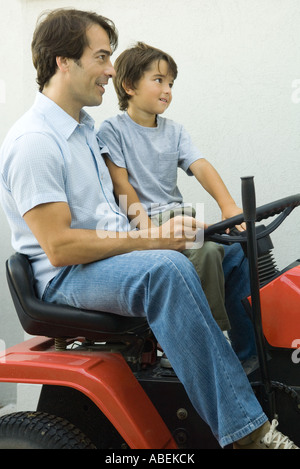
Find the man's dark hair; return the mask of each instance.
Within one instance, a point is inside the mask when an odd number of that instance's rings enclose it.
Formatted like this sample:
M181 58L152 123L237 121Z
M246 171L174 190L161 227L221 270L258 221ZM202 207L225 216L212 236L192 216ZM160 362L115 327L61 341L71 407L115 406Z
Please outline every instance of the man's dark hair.
M106 18L93 12L89 12L72 9L56 9L54 11L43 13L39 19L33 37L32 46L32 55L33 63L37 71L37 82L41 91L55 73L57 69L56 57L64 57L73 59L79 61L85 49L88 45L87 32L88 28L94 24L97 24L103 28L108 35L112 51L116 50L118 43L118 33L113 22Z

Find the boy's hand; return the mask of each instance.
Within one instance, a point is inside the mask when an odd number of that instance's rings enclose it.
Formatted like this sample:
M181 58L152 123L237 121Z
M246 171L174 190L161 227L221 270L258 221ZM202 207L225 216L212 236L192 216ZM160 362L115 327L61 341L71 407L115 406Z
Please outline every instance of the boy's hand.
M235 204L228 205L222 209L222 220L225 220L240 214L244 211L240 208L234 203ZM246 224L244 223L240 224L242 225L237 225L236 227L238 231L242 231L241 232L246 230Z

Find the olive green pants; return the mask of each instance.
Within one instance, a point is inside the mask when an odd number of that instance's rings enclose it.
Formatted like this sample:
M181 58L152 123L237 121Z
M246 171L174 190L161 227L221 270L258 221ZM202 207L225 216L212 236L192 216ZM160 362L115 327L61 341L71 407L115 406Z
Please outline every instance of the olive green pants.
M230 329L230 325L225 306L225 293L224 276L222 264L224 256L224 250L222 245L210 241L206 241L201 248L183 250L185 251L181 252L192 262L199 277L213 316L220 328L224 331ZM151 219L157 227L174 217L180 215L195 216L195 210L191 207L179 207L172 210L170 210L151 216Z

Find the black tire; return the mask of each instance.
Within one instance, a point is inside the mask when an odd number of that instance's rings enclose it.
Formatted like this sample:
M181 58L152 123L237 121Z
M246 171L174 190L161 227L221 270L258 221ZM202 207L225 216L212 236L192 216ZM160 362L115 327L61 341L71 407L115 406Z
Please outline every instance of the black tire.
M0 449L97 449L84 434L77 428L66 420L49 414L38 412L16 412L18 413L9 414L0 418Z
M300 437L299 433L300 417L300 395L292 388L282 383L271 381L271 389L274 393L275 399L275 406L278 416L277 418L279 423L278 430L289 437L299 448L300 444ZM252 383L253 389L264 410L264 402L262 396L262 392L263 388L261 383Z

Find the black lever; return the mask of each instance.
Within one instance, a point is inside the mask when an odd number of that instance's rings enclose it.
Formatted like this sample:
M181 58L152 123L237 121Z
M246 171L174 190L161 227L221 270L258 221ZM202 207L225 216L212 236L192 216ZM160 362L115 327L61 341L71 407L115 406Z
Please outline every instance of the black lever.
M242 199L244 218L246 223L247 243L247 248L249 265L252 309L254 326L256 341L258 357L263 388L262 390L265 404L268 410L266 412L270 419L276 418L275 399L275 395L272 390L272 386L268 370L264 335L263 333L261 313L260 292L258 265L257 245L255 225L256 215L256 200L254 182L254 176L242 177Z

